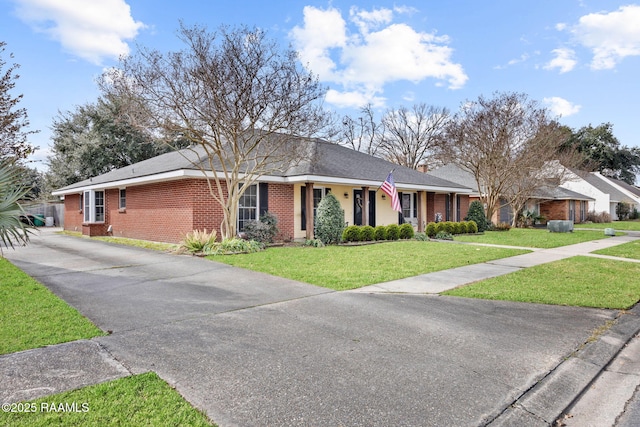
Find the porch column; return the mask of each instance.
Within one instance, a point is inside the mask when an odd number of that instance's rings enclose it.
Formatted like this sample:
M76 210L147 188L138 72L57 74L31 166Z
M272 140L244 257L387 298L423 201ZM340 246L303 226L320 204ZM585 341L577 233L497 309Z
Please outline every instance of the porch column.
M311 241L314 237L314 215L313 208L314 210L313 189L313 182L305 182L306 193L305 200L306 222L306 239Z
M456 222L460 220L457 215L457 193L451 193L450 198L451 196L451 205L452 213L451 217L452 217L454 222Z
M424 226L425 218L424 213L426 206L424 206L426 199L425 195L425 191L417 191L417 203L418 207L417 212L417 223L418 221L417 230L419 232L424 232Z
M369 187L362 187L362 225L369 225Z

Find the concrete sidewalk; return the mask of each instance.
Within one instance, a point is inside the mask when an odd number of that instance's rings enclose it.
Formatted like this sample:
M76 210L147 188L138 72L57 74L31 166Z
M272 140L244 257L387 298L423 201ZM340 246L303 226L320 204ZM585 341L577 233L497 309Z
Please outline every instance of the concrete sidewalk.
M640 239L640 233L630 233L624 236L618 236L556 248L535 250L526 254L445 270L368 286L349 291L359 293L398 293L421 294L437 294L461 286L486 279L511 273L525 268L552 262L576 256L593 256L632 262L640 262L640 260L633 260L593 254L590 252L615 246ZM457 242L444 242L440 244L461 244Z

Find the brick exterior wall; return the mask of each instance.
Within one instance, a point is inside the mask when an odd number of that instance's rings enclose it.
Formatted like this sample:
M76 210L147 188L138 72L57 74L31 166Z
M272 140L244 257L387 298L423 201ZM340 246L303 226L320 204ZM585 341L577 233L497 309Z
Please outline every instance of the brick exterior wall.
M466 216L467 216L469 208L470 202L470 197L467 195L460 195L459 207L460 215L459 221L463 221Z
M569 217L569 200L559 200L557 201L552 201L544 202L540 204L540 214L545 217L546 221L555 220L567 220ZM576 219L578 217L579 211L576 215ZM579 208L579 201L578 203L577 203Z
M126 187L126 209L119 209L119 189L109 189L105 191L105 224L83 224L83 215L79 208L81 195L65 195L65 230L80 231L87 235L106 235L108 225L112 227L111 235L115 236L162 242L179 243L187 233L195 229L201 230L205 229L218 231L223 217L222 209L209 193L208 185L204 179L185 179L135 186ZM294 214L293 185L281 184L269 184L269 211L278 216L279 240L292 238L294 231Z

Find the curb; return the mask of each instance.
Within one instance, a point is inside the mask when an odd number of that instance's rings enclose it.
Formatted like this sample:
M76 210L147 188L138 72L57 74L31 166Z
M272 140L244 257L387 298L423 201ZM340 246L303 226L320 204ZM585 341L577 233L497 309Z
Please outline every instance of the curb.
M562 417L567 409L585 392L624 347L640 330L640 303L630 310L620 312L613 326L595 341L587 344L582 348L562 362L551 372L523 394L493 420L485 425L493 427L507 427L517 425L523 427L551 426L556 425L556 421Z

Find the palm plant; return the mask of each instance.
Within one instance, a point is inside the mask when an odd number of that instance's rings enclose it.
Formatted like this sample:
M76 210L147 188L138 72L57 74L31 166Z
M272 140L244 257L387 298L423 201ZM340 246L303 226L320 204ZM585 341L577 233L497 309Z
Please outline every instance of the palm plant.
M32 231L31 226L22 222L20 217L25 214L19 202L29 192L30 188L19 184L19 178L20 170L14 166L10 160L3 158L0 162L0 239L5 247L14 247L14 243L21 243L26 244L29 239L29 235ZM0 245L0 254L2 254L2 245Z

